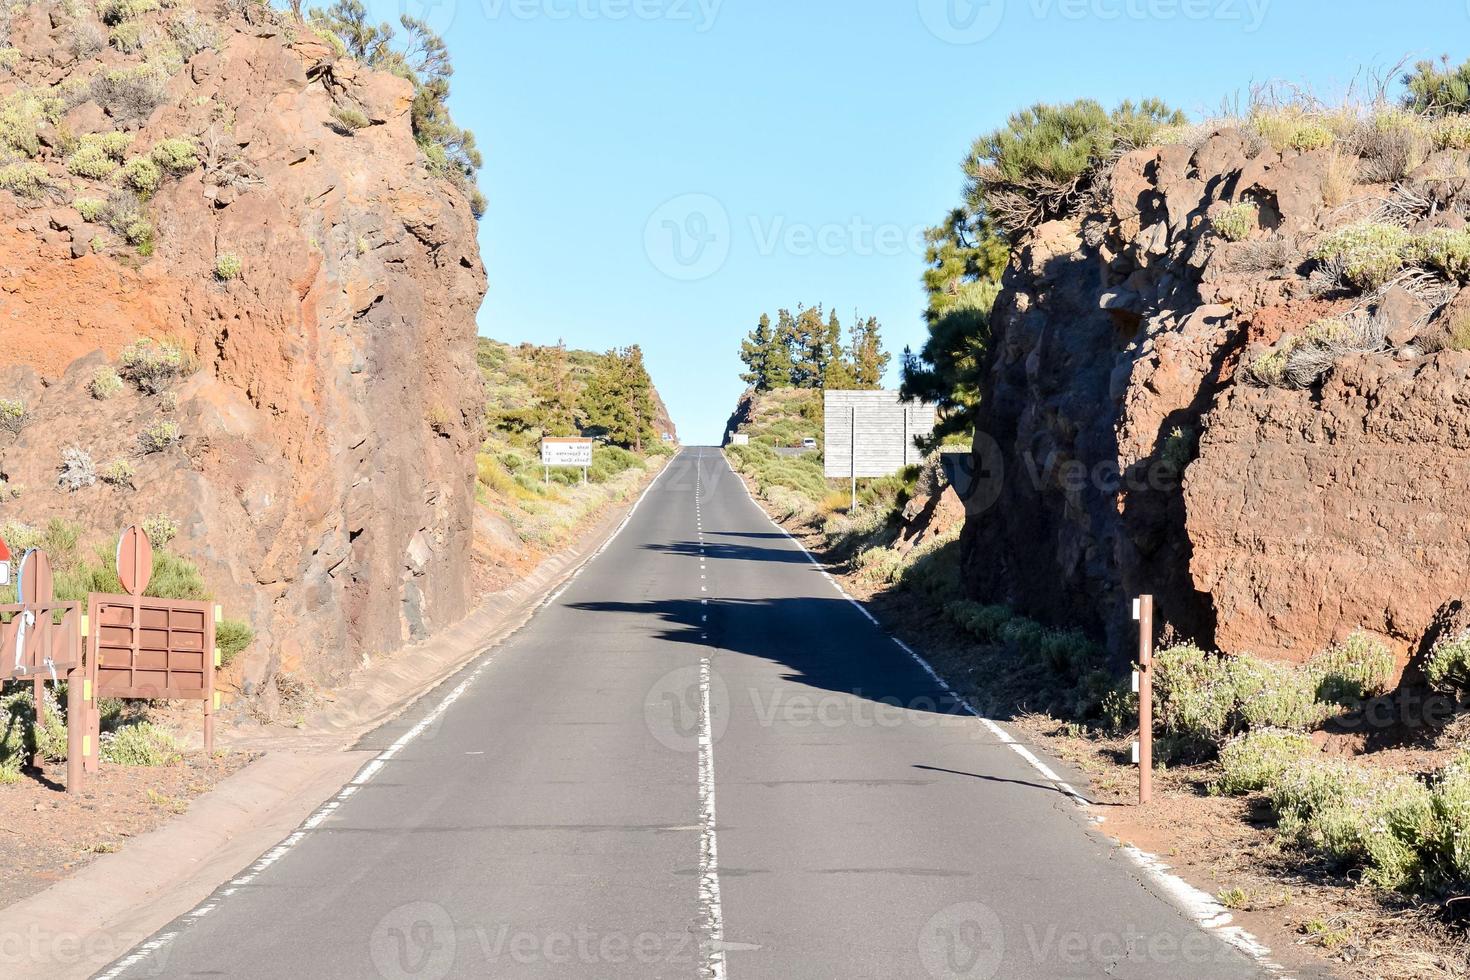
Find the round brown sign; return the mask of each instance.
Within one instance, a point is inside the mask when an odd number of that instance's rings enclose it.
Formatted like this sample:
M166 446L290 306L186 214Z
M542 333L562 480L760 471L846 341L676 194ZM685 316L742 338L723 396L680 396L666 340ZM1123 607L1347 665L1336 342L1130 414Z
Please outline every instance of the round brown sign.
M140 527L133 525L125 529L120 537L117 549L116 570L124 591L133 596L141 596L151 580L152 570L152 548L147 533Z

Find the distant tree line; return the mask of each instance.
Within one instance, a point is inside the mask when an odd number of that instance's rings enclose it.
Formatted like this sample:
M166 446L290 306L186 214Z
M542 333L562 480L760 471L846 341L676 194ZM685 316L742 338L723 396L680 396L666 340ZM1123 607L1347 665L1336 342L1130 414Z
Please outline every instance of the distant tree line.
M590 370L575 364L564 342L553 346L524 348L530 362L528 382L533 400L527 408L500 412L495 423L507 429L555 437L584 435L604 438L609 442L641 453L660 438L655 429L656 410L653 385L639 346L615 349L594 357ZM577 354L585 362L586 354Z
M875 317L862 317L856 314L845 335L835 310L825 315L822 307L798 306L796 313L780 308L774 325L766 313L741 344L740 357L747 369L740 378L759 392L784 388L831 389L879 389L891 357L883 348L880 324Z

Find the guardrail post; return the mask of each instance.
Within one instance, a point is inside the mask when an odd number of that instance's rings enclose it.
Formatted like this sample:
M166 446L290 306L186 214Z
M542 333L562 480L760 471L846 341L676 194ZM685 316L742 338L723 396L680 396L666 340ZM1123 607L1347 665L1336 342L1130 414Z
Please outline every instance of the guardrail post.
M1138 671L1137 684L1139 707L1139 739L1137 747L1137 760L1139 767L1139 805L1145 805L1150 802L1152 794L1152 743L1153 739L1152 668L1154 605L1153 595L1143 595L1134 602L1134 617L1139 623Z

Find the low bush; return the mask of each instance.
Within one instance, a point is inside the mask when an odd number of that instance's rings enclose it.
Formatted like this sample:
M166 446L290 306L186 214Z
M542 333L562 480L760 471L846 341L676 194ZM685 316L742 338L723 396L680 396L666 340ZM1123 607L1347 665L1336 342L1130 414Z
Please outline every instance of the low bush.
M1320 261L1337 263L1348 282L1359 289L1372 290L1386 283L1405 268L1409 261L1408 250L1412 237L1408 231L1396 225L1369 221L1354 224L1328 234L1319 242L1311 255Z
M140 524L141 529L146 533L153 544L159 547L164 547L176 537L180 529L180 524L165 513L158 513L145 518Z
M1001 605L986 605L970 600L960 600L946 605L945 614L950 621L979 642L984 643L994 643L999 640L1002 628L1013 618L1009 607Z
M105 25L113 26L160 9L159 0L100 0L97 4L97 13Z
M78 139L76 147L67 158L66 165L69 172L76 176L97 180L110 180L119 170L133 139L130 134L119 132L109 132L98 134L85 134Z
M1278 152L1294 151L1303 152L1325 148L1333 144L1337 136L1329 122L1333 121L1319 113L1295 107L1258 108L1250 117L1248 126Z
M33 691L29 682L0 685L0 745L0 783L13 782L23 766L29 765L32 756L38 752L46 762L63 762L67 756L67 731L62 706L51 686L44 689L44 724L38 729L35 724Z
M1462 283L1470 282L1470 230L1434 229L1413 237L1409 250L1411 260L1438 272L1447 278Z
M119 174L119 178L123 184L145 197L156 192L161 185L163 175L160 167L147 157L132 157L125 162Z
M106 203L100 199L81 197L73 200L73 207L86 222L97 222L105 216Z
M121 392L123 385L122 379L110 365L105 365L97 368L88 384L88 388L93 397L99 400L107 400Z
M165 389L183 370L185 363L184 354L178 346L170 341L147 338L139 338L123 349L119 356L121 375L131 381L144 393L155 394Z
M1365 866L1364 881L1386 889L1409 889L1423 882L1426 845L1434 836L1433 806L1428 788L1413 778L1339 760L1307 759L1290 764L1269 789L1283 838L1315 851L1339 867Z
M189 173L199 167L198 148L192 139L184 137L176 137L163 139L150 150L150 159L163 173L178 176Z
M1229 241L1238 242L1245 240L1259 227L1259 208L1251 202L1240 202L1219 208L1210 218L1211 224L1218 233Z
M253 641L255 634L248 624L239 620L223 619L216 625L215 636L216 644L221 656L221 667L226 667Z
M150 39L149 35L142 25L135 23L120 23L110 29L108 36L108 40L111 46L118 51L125 54L135 53L142 50L146 46Z
M1290 339L1253 361L1247 371L1247 379L1255 384L1267 387L1308 388L1316 384L1340 360L1351 355L1381 351L1387 347L1385 327L1381 320L1361 309L1338 317L1317 321L1306 328L1301 335Z
M103 733L98 751L102 760L116 765L152 767L174 765L182 761L182 754L176 741L170 733L147 721L140 721L132 724L124 725L113 732Z
M165 451L179 442L181 437L181 431L179 426L175 421L164 420L152 424L146 427L139 433L138 440L141 452L146 455Z
M46 168L41 164L30 161L20 161L0 166L0 191L7 191L18 197L38 199L51 184Z
M1452 638L1442 639L1434 645L1424 665L1424 672L1431 687L1443 693L1470 692L1470 634Z
M1221 795L1238 795L1268 789L1297 761L1312 756L1317 750L1308 736L1299 732L1268 728L1249 732L1233 738L1220 749L1222 775L1211 785L1211 791Z
M74 492L97 483L97 476L93 460L89 453L74 445L63 450L58 481L58 485L69 492Z
M146 119L166 98L166 76L157 66L145 64L109 70L94 77L91 86L92 100L107 110L113 118L122 121Z
M1321 701L1348 706L1387 693L1392 682L1396 665L1394 656L1388 648L1361 632L1355 632L1344 641L1310 660L1305 669L1314 682L1316 697Z
M342 135L353 135L356 131L370 126L370 121L366 115L354 107L341 105L332 107L331 114L333 121L332 128Z
M1232 659L1237 718L1240 725L1248 729L1271 728L1299 731L1308 731L1316 728L1335 712L1333 706L1317 700L1317 681L1306 672L1288 665L1240 657Z
M119 489L134 489L134 482L136 475L135 469L131 463L121 458L113 461L103 468L99 475L101 480L109 485Z
M243 268L242 262L234 253L226 253L217 258L215 269L215 277L222 282L227 282L241 277Z
M27 405L23 402L16 399L0 398L0 429L16 435L20 432L30 423L31 418Z
M1231 664L1233 659L1211 654L1192 644L1182 644L1155 653L1153 668L1158 723L1165 733L1195 742L1216 743L1229 733L1238 701L1236 690L1237 675Z

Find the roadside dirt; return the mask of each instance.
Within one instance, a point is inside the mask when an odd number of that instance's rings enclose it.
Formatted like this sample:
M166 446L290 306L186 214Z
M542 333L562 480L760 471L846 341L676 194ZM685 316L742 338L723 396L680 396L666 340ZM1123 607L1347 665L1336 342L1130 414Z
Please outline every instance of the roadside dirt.
M189 809L189 803L253 760L253 753L226 753L212 759L200 752L187 754L179 764L163 767L135 767L104 764L80 795L65 793L65 764L52 764L39 771L26 769L20 782L0 788L0 909L34 894L90 863L99 855L119 850L129 840L156 828Z
M856 575L850 566L828 564L828 570L849 594L865 602L887 629L918 650L983 714L1007 723L1039 749L1087 776L1087 796L1107 836L1158 857L1182 878L1229 906L1237 922L1272 949L1273 958L1298 978L1321 977L1384 980L1434 980L1470 977L1470 943L1463 928L1451 921L1453 905L1446 909L1375 891L1281 846L1262 799L1209 796L1208 787L1218 772L1213 763L1157 769L1154 799L1146 810L1136 806L1137 772L1129 761L1132 733L1118 738L1065 722L1027 705L1025 693L1006 686L1007 664L993 651L984 650L950 630L913 596ZM1421 771L1442 765L1446 752L1426 749L1375 753L1374 762L1396 770ZM784 526L820 559L824 539L810 527L788 521Z

